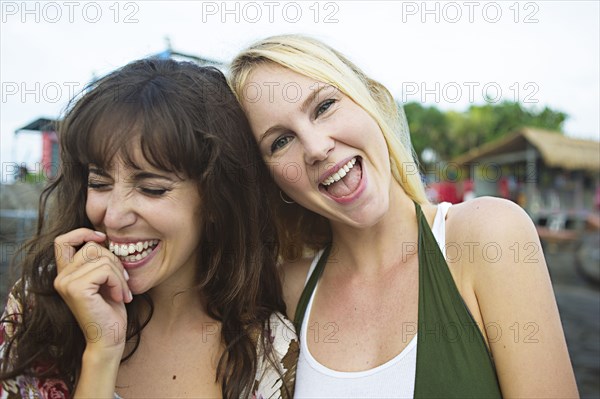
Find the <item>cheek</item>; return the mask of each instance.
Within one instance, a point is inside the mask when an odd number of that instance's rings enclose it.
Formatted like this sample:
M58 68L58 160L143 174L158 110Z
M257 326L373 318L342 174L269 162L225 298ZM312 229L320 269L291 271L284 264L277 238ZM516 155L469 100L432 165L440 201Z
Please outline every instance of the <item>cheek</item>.
M286 184L288 183L287 179L285 179L283 175L283 171L280 169L271 169L271 174L275 182L280 188L284 189L288 188Z
M369 147L373 150L382 155L385 154L384 159L389 159L389 150L385 138L381 129L377 123L364 111L365 117L361 120L364 122L360 125L360 129L356 130L359 132L369 132L368 137ZM364 136L362 139L364 140Z
M281 188L287 191L291 192L296 190L300 190L307 180L306 171L298 162L288 162L276 168L273 168L271 172L275 182Z
M85 210L86 210L86 214L91 223L96 226L100 224L104 214L105 206L103 206L103 200L93 193L89 193L86 201L86 205Z

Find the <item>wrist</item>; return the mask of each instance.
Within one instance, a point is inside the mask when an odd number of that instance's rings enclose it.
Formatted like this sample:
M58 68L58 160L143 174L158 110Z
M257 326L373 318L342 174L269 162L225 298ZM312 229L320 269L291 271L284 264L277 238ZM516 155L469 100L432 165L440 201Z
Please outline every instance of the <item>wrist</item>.
M113 398L119 368L123 350L123 348L93 348L88 345L85 350L82 359L82 363L80 377L75 390L74 398Z
M82 360L82 364L88 364L92 366L103 365L104 367L112 365L119 365L124 351L124 346L108 347L97 347L88 344L85 349L83 355Z

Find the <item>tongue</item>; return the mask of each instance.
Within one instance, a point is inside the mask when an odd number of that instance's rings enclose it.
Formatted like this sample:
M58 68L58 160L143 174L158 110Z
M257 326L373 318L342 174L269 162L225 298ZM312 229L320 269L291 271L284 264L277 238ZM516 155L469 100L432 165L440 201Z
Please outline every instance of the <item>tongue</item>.
M356 163L352 169L341 179L339 181L327 186L327 190L330 195L334 197L338 198L346 196L350 194L356 190L359 184L362 177L362 169L360 164Z

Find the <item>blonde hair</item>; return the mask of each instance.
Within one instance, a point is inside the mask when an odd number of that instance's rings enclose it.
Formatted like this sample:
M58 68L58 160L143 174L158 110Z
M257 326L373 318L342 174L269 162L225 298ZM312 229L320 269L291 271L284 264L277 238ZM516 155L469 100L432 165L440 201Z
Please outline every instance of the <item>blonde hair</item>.
M321 82L331 84L365 110L378 124L384 136L388 148L392 175L411 199L420 204L428 203L418 167L414 156L403 108L399 108L389 91L380 83L370 78L343 55L334 49L315 39L299 35L280 35L267 38L256 43L237 55L230 65L229 83L239 101L243 104L244 89L248 83L249 76L256 67L269 63L276 64ZM292 242L284 242L290 239L296 240L296 244L319 248L331 237L327 230L315 235L315 231L306 231L306 221L301 222L302 217L292 216L287 205L287 210L277 216L287 219L287 226L280 226L286 239L281 243L284 251L287 243L293 247ZM311 212L303 209L306 219ZM317 228L312 222L310 228ZM322 220L316 224L322 225Z

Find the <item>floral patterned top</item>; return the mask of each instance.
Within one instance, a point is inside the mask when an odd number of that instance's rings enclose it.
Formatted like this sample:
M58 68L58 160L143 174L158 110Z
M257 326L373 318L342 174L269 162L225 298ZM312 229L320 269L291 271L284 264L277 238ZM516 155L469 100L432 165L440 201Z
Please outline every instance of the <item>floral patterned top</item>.
M298 340L292 323L279 313L273 313L270 319L270 328L262 332L269 335L274 350L273 355L277 360L280 372L276 370L263 353L258 353L258 367L250 398L254 399L279 398L292 398L294 389L296 366L299 350ZM46 378L42 379L29 376L20 376L13 379L0 381L0 399L19 399L23 398L40 399L59 399L71 397L66 384L61 379ZM21 302L11 293L8 300L2 319L11 319L17 321L22 308ZM11 323L0 323L0 359L3 357L5 346L12 336L13 330ZM40 369L46 369L47 365L39 365ZM115 392L115 398L120 398Z

